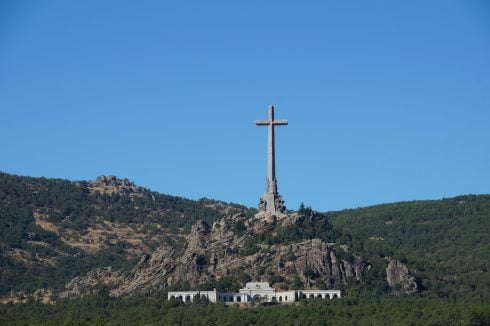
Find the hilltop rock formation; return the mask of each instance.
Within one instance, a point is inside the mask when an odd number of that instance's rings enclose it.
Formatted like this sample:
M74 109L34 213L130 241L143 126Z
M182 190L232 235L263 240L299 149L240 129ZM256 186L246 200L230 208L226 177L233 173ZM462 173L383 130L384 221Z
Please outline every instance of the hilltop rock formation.
M334 288L352 278L362 280L365 273L370 267L367 261L361 257L355 256L352 260L339 259L333 247L318 239L293 243L268 245L260 243L250 249L250 241L258 234L265 232L275 232L278 228L292 224L304 218L297 216L287 216L281 219L275 217L248 219L243 214L235 214L214 222L212 226L203 221L199 221L193 226L190 234L186 236L183 242L175 245L163 245L151 254L145 254L125 278L121 272L108 269L101 269L73 280L67 286L67 295L88 293L81 289L99 283L107 285L110 289L112 295L119 296L139 292L151 293L152 291L182 284L194 286L226 277L235 278L239 276L249 279L271 282L273 286L279 289L287 289L299 283L311 288Z
M142 191L144 188L138 186L126 178L121 179L114 176L106 176L102 175L102 176L97 177L95 181L89 183L89 189L93 192L98 192L102 194L108 194L110 195L114 193L122 195L134 195Z

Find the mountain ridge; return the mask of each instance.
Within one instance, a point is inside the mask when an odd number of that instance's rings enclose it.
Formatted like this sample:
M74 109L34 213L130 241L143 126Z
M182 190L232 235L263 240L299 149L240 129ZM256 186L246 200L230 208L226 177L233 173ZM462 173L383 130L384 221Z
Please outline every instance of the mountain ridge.
M102 176L91 182L24 177L0 173L0 220L2 224L0 264L1 292L2 297L32 296L35 292L42 297L75 297L103 289L114 295L125 295L143 291L147 293L171 288L198 287L202 289L213 287L225 289L235 288L251 278L268 281L278 288L289 288L302 286L322 288L340 287L349 296L381 296L411 293L428 296L447 297L460 295L478 297L488 300L488 253L490 248L485 236L489 229L490 195L468 195L434 201L415 201L374 205L368 207L321 213L303 207L281 219L254 219L255 210L239 205L204 199L197 201L160 194L138 186L126 179ZM160 272L170 260L166 274ZM152 277L154 282L144 283L143 279Z

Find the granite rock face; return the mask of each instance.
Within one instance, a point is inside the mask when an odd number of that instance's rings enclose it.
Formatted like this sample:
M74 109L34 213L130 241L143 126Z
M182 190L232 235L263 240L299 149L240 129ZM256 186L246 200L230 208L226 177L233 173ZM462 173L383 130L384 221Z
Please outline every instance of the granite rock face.
M296 215L280 218L265 216L248 219L243 215L237 213L214 222L212 226L203 221L198 221L192 228L191 233L186 236L181 243L174 245L161 245L153 254L144 254L128 275L109 269L99 269L84 276L75 278L67 286L66 296L81 295L88 292L84 287L89 288L98 283L106 284L110 291L111 295L118 296L139 292L148 293L171 286L182 284L194 286L225 277L235 277L241 275L253 280L271 282L276 289L287 289L299 281L307 287L333 289L350 279L362 280L366 272L370 267L366 260L357 256L350 260L340 259L332 246L318 239L314 239L295 243L267 245L258 243L253 250L247 249L253 236L265 232L276 232L278 228L294 224L304 218Z
M406 294L416 292L418 289L417 284L414 277L410 273L407 266L398 260L390 260L386 269L386 279L388 284L394 293L402 294Z
M74 298L81 297L86 295L98 293L102 287L106 287L111 288L119 285L123 281L124 277L123 273L118 270L113 270L112 267L96 268L83 276L78 276L73 279L65 286L65 290L59 294L59 298Z
M96 178L97 179L89 184L89 188L92 192L96 192L109 195L114 193L122 195L131 195L133 196L140 193L144 188L137 186L132 182L125 178L121 179L114 176L105 176L103 175Z

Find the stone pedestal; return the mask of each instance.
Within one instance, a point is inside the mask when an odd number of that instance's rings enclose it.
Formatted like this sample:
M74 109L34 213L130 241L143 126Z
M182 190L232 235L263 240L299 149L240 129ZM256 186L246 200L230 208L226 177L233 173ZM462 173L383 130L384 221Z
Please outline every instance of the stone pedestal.
M262 195L258 207L261 212L278 216L278 215L282 215L285 211L284 200L283 202L282 196L277 193L271 193L267 192Z

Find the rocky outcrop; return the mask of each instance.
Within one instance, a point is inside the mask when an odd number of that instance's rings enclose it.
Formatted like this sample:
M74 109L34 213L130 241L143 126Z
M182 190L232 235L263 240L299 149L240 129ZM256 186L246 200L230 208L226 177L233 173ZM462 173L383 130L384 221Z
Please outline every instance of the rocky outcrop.
M89 188L92 192L96 192L110 195L114 193L122 195L131 195L133 196L139 194L144 188L137 186L132 182L125 178L121 179L114 176L106 176L102 175L102 176L97 177L95 181L89 183Z
M338 259L335 251L324 242L318 239L313 239L299 243L284 245L280 245L268 246L263 249L270 254L264 255L260 253L253 256L258 269L265 269L265 276L261 275L266 281L271 281L270 276L272 276L272 280L283 279L277 286L284 289L288 288L290 283L299 278L303 283L310 287L326 288L331 289L338 286L342 283L346 282L348 278L354 278L361 280L369 267L368 263L360 257L356 257L352 262L345 260ZM273 263L269 265L270 256Z
M417 284L414 277L410 273L407 266L398 260L390 260L386 269L386 279L388 284L394 293L401 294L406 294L416 292L418 289Z
M90 289L105 273L112 281L104 283L111 287L111 294L117 296L138 292L152 293L152 291L182 284L193 286L225 277L236 277L240 275L253 280L270 282L277 289L290 289L299 281L307 287L314 288L335 288L350 278L361 280L370 266L364 258L355 256L350 260L339 259L334 249L328 244L318 239L314 239L296 243L268 245L261 243L250 249L250 241L261 232L276 232L282 224L291 225L304 218L299 216L281 218L265 217L250 219L241 214L236 214L214 222L212 226L203 221L198 221L192 228L190 234L186 236L182 243L162 246L151 254L143 255L138 263L125 278L111 270L98 271L85 277L74 279L67 287L70 294L85 293L79 288L86 284Z
M274 229L277 225L278 218L275 215L262 213L256 215L255 218L246 221L245 225L247 228L249 230L255 234L260 234L268 232Z
M176 257L174 248L167 246L163 246L151 255L147 254L143 255L137 265L132 269L131 273L112 293L117 296L122 295L129 294L133 292L142 292L146 290L150 290L163 288L167 286L166 279L174 272L176 265Z
M103 288L107 288L109 289L119 285L124 280L124 276L122 272L118 270L113 270L110 266L108 267L98 268L89 272L85 275L76 277L73 279L65 286L65 290L59 294L59 298L71 298L82 297L86 295L97 293Z

